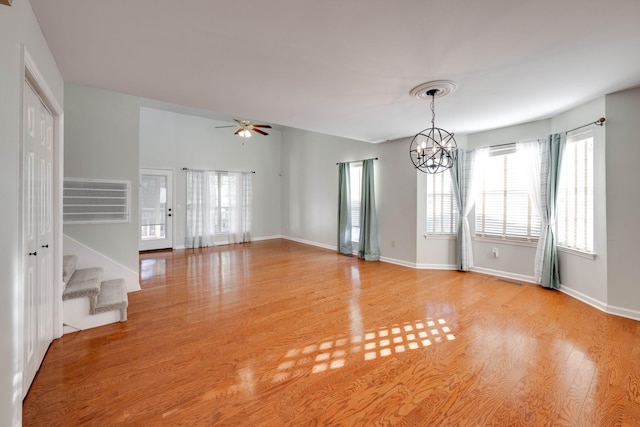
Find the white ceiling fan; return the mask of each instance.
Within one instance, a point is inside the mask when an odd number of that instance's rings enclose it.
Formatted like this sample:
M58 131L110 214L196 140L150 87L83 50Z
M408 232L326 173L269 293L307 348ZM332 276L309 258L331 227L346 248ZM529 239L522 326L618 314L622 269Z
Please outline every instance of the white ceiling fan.
M254 124L247 120L240 120L234 119L237 123L236 125L224 126L218 126L215 128L225 128L234 127L238 128L234 134L244 138L248 138L251 137L251 132L255 132L264 135L268 135L268 133L259 128L266 128L270 129L272 127L270 125L260 124Z

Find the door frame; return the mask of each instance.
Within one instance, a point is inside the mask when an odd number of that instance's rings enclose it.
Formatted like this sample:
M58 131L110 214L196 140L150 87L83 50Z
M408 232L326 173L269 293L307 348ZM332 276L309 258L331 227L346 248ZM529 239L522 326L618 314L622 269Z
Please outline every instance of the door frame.
M154 173L160 175L168 175L167 183L169 188L169 196L167 200L171 214L167 220L167 224L171 227L171 237L170 246L162 249L174 249L174 220L175 216L174 201L174 169L167 169L148 167L139 167L139 178L140 188L142 185L142 175L153 175ZM138 242L140 251L151 250L155 249L145 249L142 245L140 224L138 231ZM140 218L142 207L140 201L138 204L138 218ZM139 197L141 197L141 191L139 188Z
M63 288L62 273L63 241L62 204L63 191L64 115L63 110L43 75L39 70L33 58L26 47L22 45L21 53L22 59L22 67L19 84L21 96L20 105L20 128L19 155L20 159L19 176L22 177L23 171L22 160L23 156L24 124L24 95L27 88L27 81L53 116L53 192L52 196L53 228L53 306L53 339L60 338L63 333L63 307L62 296ZM20 256L18 288L15 293L14 310L18 310L20 322L15 325L14 333L17 338L17 350L20 370L22 374L24 367L22 366L24 345L24 307L25 303L24 286L24 271L23 256ZM18 208L20 213L18 223L20 238L18 244L20 255L25 251L23 239L23 183L21 177L18 182L19 203ZM15 383L14 387L20 387L20 392L16 395L23 396L22 381Z

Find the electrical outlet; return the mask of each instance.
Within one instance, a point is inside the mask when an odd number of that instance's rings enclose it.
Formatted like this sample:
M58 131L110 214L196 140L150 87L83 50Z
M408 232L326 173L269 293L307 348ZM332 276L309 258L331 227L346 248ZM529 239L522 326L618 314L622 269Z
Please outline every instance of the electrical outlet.
M394 248L396 247L396 242L397 241L393 240L391 242L391 247Z
M492 248L492 254L494 258L498 258L499 254L498 248Z

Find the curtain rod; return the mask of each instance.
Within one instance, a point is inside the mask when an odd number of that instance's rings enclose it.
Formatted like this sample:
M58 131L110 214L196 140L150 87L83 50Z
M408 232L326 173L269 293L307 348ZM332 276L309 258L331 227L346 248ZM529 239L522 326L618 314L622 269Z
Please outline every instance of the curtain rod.
M593 122L588 123L577 127L568 131L567 132L567 133L572 132L579 129L589 126L593 125L602 126L606 120L604 117L602 117L597 120Z
M606 120L603 116L597 120L577 127L567 131L567 133L568 133L581 129L585 127L594 125L599 126L603 126L603 125ZM510 142L512 143L508 143L493 145L489 146L489 148L505 146L509 146L515 144L515 142Z
M361 162L365 160L379 160L379 158L377 157L373 158L367 159L353 161L347 162L342 162L343 163L348 163ZM337 161L336 165L339 165L341 162L338 162Z
M182 170L185 171L190 171L209 172L214 172L233 173L245 173L249 172L254 174L257 172L253 171L232 171L216 170L196 169L191 169L183 166Z

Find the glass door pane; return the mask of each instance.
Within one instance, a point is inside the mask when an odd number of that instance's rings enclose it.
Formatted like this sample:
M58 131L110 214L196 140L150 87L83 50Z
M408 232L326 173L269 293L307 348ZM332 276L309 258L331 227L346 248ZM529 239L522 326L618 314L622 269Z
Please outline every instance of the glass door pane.
M172 174L171 171L158 170L141 170L140 177L140 250L150 250L172 248L172 237L171 228L172 224L171 193Z

